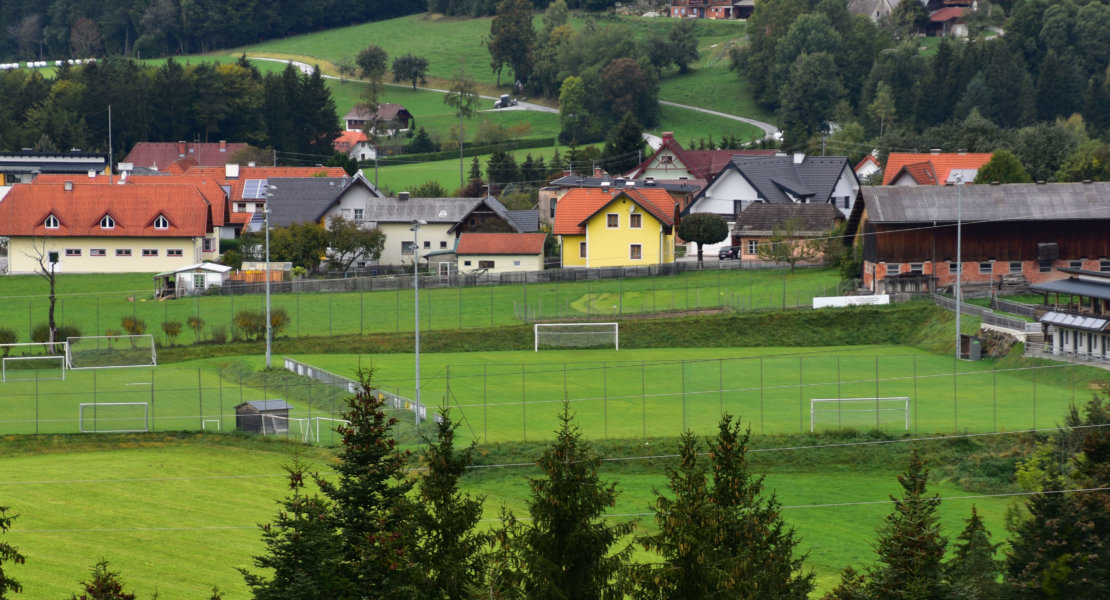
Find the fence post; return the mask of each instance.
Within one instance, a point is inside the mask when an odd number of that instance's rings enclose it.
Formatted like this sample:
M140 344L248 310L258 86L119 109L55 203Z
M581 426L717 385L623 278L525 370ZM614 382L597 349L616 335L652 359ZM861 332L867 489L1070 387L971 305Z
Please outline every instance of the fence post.
M487 390L487 364L483 364L483 374L482 378L483 386L483 435L485 443L489 443L488 434L488 413Z
M446 410L449 404L450 390L450 365L448 364L445 369L445 395L443 400L442 409Z
M642 437L646 440L646 400L645 377L645 362L641 360L641 392L642 414Z
M953 357L953 388L954 410L954 431L958 433L958 379L957 375L958 361L957 357Z
M203 429L203 398L202 377L201 370L198 366L197 370L198 396L198 413L202 431Z
M526 385L525 366L522 362L521 369L522 399L522 440L526 442Z
M686 406L686 388L685 367L686 361L680 361L681 376L682 394L682 434L687 431L687 419L686 415L687 411Z
M360 306L360 335L364 334L364 293L361 289L359 292Z
M799 421L800 433L804 433L804 358L799 356Z
M603 361L603 438L607 441L607 427L608 423L607 418L607 361Z
M764 432L764 364L764 359L761 355L760 360L760 430L761 436Z

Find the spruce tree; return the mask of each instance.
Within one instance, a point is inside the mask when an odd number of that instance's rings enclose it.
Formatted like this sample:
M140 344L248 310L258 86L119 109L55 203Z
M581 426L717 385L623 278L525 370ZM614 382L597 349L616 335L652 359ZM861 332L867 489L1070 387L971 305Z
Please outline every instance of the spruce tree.
M462 451L456 450L454 438L458 424L452 422L449 412L445 410L436 426L436 437L425 451L423 459L428 472L417 483L420 506L415 523L419 533L420 545L417 555L423 577L417 597L429 600L462 600L469 597L469 591L481 582L483 574L481 551L489 536L476 531L476 526L481 519L484 497L474 497L460 490L459 482L466 468L472 461L474 447L470 446Z
M597 600L621 597L622 591L617 579L625 570L630 558L631 546L615 551L613 546L632 531L632 523L611 523L603 519L606 510L613 507L619 493L615 483L602 480L599 474L601 460L574 423L568 405L564 404L555 441L536 463L544 475L530 480L531 493L527 504L532 521L523 527L516 545L524 580L522 588L526 597L532 600Z
M124 591L123 584L118 571L111 571L107 560L102 559L93 567L91 580L82 582L83 591L80 595L76 594L71 595L71 600L136 600L135 594Z
M601 157L601 163L610 174L621 175L635 168L643 157L643 151L645 144L643 137L643 128L631 112L626 112L621 120L606 138Z
M360 369L358 375L361 385L357 393L348 399L342 418L350 423L338 428L342 446L338 463L333 467L339 479L334 482L319 477L316 482L324 495L332 501L334 522L339 531L345 577L355 598L371 596L378 598L410 598L415 590L417 577L413 563L414 540L412 529L413 505L408 495L415 482L407 478L404 470L405 458L391 434L397 419L385 415L383 401L372 387L370 370Z
M291 495L280 501L281 508L273 522L261 525L263 541L268 553L253 557L255 567L272 571L272 579L239 568L255 600L327 600L344 597L350 590L344 590L339 540L332 521L329 502L322 497L305 495L304 489L308 475L306 465L296 456L286 468Z
M25 564L26 557L15 547L5 542L0 542L0 600L5 600L22 591L22 585L9 574L4 572L4 566ZM8 516L9 506L0 506L0 535L10 530L16 515Z
M472 160L469 168L468 177L471 180L477 179L481 179L481 168L479 160L476 154Z
M941 532L937 512L940 502L939 497L927 495L928 472L915 449L906 472L897 478L903 490L900 498L890 496L895 505L894 511L885 518L875 545L879 564L869 570L867 591L877 600L925 600L945 598L948 590L943 575L942 563L948 542Z
M995 553L1000 544L991 543L989 533L973 504L971 515L967 520L964 530L957 536L954 554L946 566L947 578L955 593L961 598L972 600L997 598L1001 590L998 581L1002 566L995 558Z

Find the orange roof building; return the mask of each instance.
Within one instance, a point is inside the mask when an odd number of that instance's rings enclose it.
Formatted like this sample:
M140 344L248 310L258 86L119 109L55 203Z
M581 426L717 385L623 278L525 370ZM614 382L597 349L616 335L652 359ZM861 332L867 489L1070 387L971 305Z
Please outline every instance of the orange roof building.
M483 271L489 273L540 271L544 268L543 256L546 233L462 233L459 238L455 253L458 258L458 268L460 272Z
M991 159L991 153L942 153L938 152L924 153L892 153L888 157L883 173L883 185L907 186L912 185L943 185L956 182L957 177L965 183L972 183L979 169Z
M668 263L674 261L674 231L676 210L674 200L664 189L628 188L613 190L605 188L576 188L567 192L558 202L553 233L559 237L562 248L562 266L567 267L631 266Z

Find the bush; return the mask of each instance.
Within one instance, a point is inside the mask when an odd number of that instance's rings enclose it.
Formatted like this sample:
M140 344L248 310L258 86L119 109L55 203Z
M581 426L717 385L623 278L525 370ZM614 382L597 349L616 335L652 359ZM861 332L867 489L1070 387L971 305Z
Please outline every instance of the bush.
M147 325L144 320L133 317L123 317L121 320L121 325L126 332L130 335L141 335L145 333L147 329Z
M165 321L161 323L161 328L167 339L168 345L174 345L176 338L182 330L182 323L179 321L174 321Z
M272 332L272 337L276 337L286 329L290 322L290 318L285 308L279 307L275 308L271 308L270 321Z
M234 317L233 324L236 330L246 336L254 339L258 339L264 334L266 329L264 312L257 310L248 310L238 311Z
M71 325L58 325L55 342L65 341L69 337L79 337L82 335L81 331L78 327ZM40 323L33 328L31 335L31 342L44 343L49 341L49 323Z
M186 325L194 332L196 341L201 341L203 329L205 325L205 321L198 316L194 315L186 318Z
M14 330L7 328L0 327L0 344L13 344L17 342L18 336ZM8 356L11 348L3 348L3 356Z
M227 330L225 326L221 325L212 327L211 331L211 335L214 342L218 344L223 344L227 342L228 338Z

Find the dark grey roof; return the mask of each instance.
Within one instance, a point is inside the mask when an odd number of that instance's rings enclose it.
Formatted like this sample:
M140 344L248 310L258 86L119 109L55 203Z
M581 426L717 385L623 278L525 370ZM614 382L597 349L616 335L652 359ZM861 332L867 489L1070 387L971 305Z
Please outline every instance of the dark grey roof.
M829 204L786 204L752 203L741 212L733 230L733 234L770 235L776 226L780 226L789 219L802 219L798 233L804 235L817 235L826 231L843 217L837 208Z
M1086 183L974 185L952 186L880 186L863 188L863 197L868 219L876 223L900 223L955 222L959 203L963 221L996 221L1000 220L1031 221L1110 219L1110 182Z
M236 406L236 409L245 405L249 405L261 412L276 410L284 410L291 409L294 407L283 400L260 400L258 401L252 401L244 402Z
M1076 268L1062 267L1056 267L1057 271L1073 275L1077 275L1087 277L1092 277L1100 279L1110 279L1110 272L1095 271ZM1106 282L1110 285L1110 281Z
M364 220L374 222L409 222L420 219L430 223L457 223L474 209L484 199L478 198L410 198L406 200L395 198L382 198L367 204Z
M799 197L809 198L811 202L823 203L828 201L842 173L846 167L851 170L847 157L816 157L806 156L798 163L793 156L755 156L737 155L729 165L722 170L722 174L729 169L737 170L755 189L759 197L769 203L789 203L794 201L786 192Z
M510 222L514 225L518 232L525 233L540 232L539 221L539 212L536 208L526 210L511 210L507 211Z
M601 188L604 181L613 189L628 187L640 188L645 187L658 187L671 192L695 192L704 187L706 182L700 179L671 180L649 179L627 179L608 176L590 176L568 175L551 181L550 185L560 188Z
M1100 332L1106 330L1110 324L1110 319L1097 317L1051 311L1044 314L1040 319L1040 323L1071 328Z
M10 152L0 152L0 173L33 173L36 169L39 173L56 174L68 174L85 173L91 169L101 172L107 165L107 154L100 154L76 152L62 153Z
M267 201L271 211L271 227L286 227L295 223L315 222L322 216L352 180L348 178L309 178L274 178L268 180L269 184L275 186L271 196Z
M1030 290L1036 292L1057 293L1110 300L1110 282L1106 283L1082 280L1073 278L1062 279L1030 285Z

